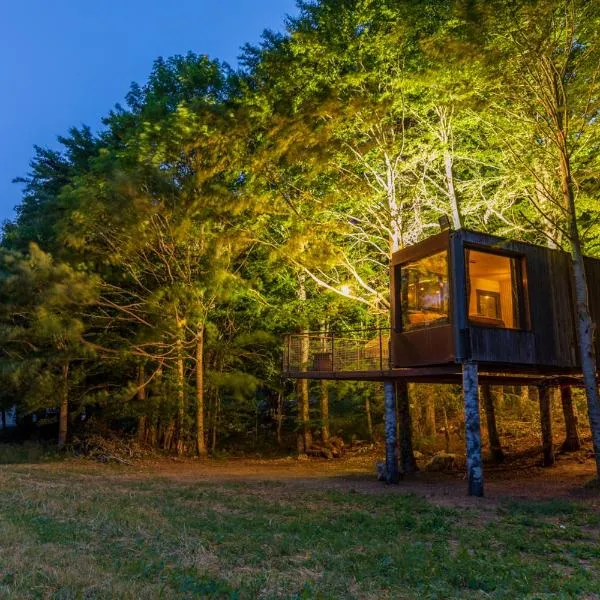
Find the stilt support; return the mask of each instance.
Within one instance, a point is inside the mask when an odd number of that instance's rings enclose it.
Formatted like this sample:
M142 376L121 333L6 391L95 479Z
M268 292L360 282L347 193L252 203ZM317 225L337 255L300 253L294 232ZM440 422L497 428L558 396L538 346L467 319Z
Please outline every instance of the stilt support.
M394 381L390 380L384 382L385 416L385 429L386 451L386 483L395 484L399 482L398 456L398 447L396 433L396 428L397 424L396 419L397 412L396 407L396 387Z
M566 436L561 448L561 452L571 452L580 450L581 446L578 430L578 422L573 403L571 389L570 385L563 385L560 387L562 408L565 422Z
M414 455L412 441L412 427L408 389L408 385L405 380L399 379L396 383L396 390L398 410L399 427L400 467L401 472L405 474L410 474L415 473L418 469Z
M543 464L545 467L552 466L555 461L553 445L552 419L550 397L550 388L546 385L540 385L538 389L542 438Z
M478 367L476 363L466 362L463 365L463 386L465 418L468 494L472 496L483 496L484 492L482 458L480 418L478 392Z

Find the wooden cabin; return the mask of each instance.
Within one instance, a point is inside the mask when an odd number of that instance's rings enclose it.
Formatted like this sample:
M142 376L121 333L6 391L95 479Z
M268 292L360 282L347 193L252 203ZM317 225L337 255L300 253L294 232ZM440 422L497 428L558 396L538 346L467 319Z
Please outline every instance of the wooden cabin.
M569 255L561 251L466 230L443 232L395 253L392 258L391 288L392 304L391 368L432 366L470 361L478 363L481 369L549 373L573 373L580 370L574 297L571 281L571 263ZM590 307L595 323L600 319L600 260L586 257L586 269L590 294ZM597 354L600 358L600 342L597 338Z
M381 380L385 385L386 467L390 483L398 478L398 455L395 424L399 413L401 423L410 423L406 382L457 383L462 381L465 407L465 431L469 495L484 495L478 393L478 384L519 385L538 385L545 465L553 463L549 386L560 386L563 393L571 385L582 385L570 256L564 252L467 230L447 230L393 254L391 269L391 328L374 332L346 332L342 335L315 333L292 334L286 337L283 371L289 377L301 379ZM585 258L590 304L593 322L600 323L600 259ZM600 336L596 336L596 355L600 360Z

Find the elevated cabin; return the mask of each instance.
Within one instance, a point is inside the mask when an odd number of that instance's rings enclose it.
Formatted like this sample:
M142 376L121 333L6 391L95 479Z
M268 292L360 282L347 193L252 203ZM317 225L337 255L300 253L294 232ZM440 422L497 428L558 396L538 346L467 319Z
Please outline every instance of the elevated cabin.
M383 381L385 385L386 467L390 482L398 475L396 420L398 411L401 423L410 424L406 382L457 383L462 381L465 407L465 429L469 494L483 495L478 384L538 385L545 465L553 463L553 452L549 392L549 386L561 386L561 391L570 394L569 386L582 384L570 256L565 252L467 230L447 230L393 254L391 269L391 328L372 332L347 332L342 335L319 333L292 334L286 337L283 370L287 376L300 379L335 379ZM593 322L600 323L600 259L585 258L590 304ZM600 359L600 336L596 336L596 354ZM401 451L412 454L410 443ZM402 440L411 438L405 429Z
M571 281L571 261L569 255L561 251L466 230L443 232L394 254L392 258L391 289L392 307L391 368L415 367L459 363L470 361L478 363L481 369L549 373L574 373L580 369L575 312L575 302ZM600 260L586 257L586 269L590 294L590 306L594 322L600 318Z

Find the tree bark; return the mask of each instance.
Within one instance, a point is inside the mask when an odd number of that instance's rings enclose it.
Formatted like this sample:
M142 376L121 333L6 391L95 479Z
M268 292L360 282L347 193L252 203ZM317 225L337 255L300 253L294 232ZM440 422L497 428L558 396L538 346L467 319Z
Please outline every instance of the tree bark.
M468 494L474 496L484 496L483 468L482 463L480 418L478 395L478 367L476 363L466 362L463 365L463 384L465 419L465 430L467 465Z
M560 388L562 409L563 411L566 432L565 439L561 447L561 452L571 452L580 450L581 446L578 430L578 421L573 403L572 396L571 387L563 384Z
M365 410L367 422L367 428L369 440L372 441L373 439L373 431L372 416L370 399L367 393L365 400Z
M424 436L432 438L436 436L436 426L435 403L434 396L429 392L425 397L422 407L422 431Z
M204 349L204 325L200 325L197 332L196 343L196 450L199 456L204 458L207 454L207 450L205 436L204 413L204 367L203 363Z
M481 386L484 407L485 411L489 442L492 459L495 462L502 462L504 457L498 432L495 414L494 399L491 388L491 386L486 384Z
M141 411L145 410L146 391L145 384L145 377L144 364L138 365L137 380L137 388L136 397ZM146 440L147 417L145 413L142 413L138 418L138 429L137 433L138 441L142 443Z
M408 384L403 380L398 380L396 384L396 392L398 412L399 430L400 464L401 471L405 474L413 474L419 470L414 456L412 438L412 421L410 411L410 401L408 388Z
M399 479L397 443L396 434L396 396L395 385L393 381L385 381L384 386L385 420L386 461L386 482L390 484L398 483Z
M568 141L569 127L568 100L565 95L563 82L559 81L557 71L542 61L542 67L547 78L549 100L546 101L546 106L553 122L558 150L558 167L562 197L567 216L569 239L576 307L580 360L588 408L588 414L595 456L597 475L600 479L600 400L597 377L597 362L594 342L595 328L589 308L589 294L577 218L574 187L571 169L570 150Z
M283 413L283 394L280 390L277 395L277 402L276 423L277 427L276 428L277 442L280 447L282 444L282 435Z
M325 379L320 382L320 398L321 420L322 424L321 427L321 439L323 443L327 443L330 437L329 420L329 396L328 383Z
M69 378L69 362L64 364L62 370L61 401L60 400L59 415L59 422L58 445L59 449L64 447L67 441L68 429L69 405L68 376Z
M183 350L183 345L181 339L177 339L177 385L178 405L177 428L177 433L176 450L178 455L183 454L184 436L185 402L185 370Z
M218 391L215 394L215 399L214 418L213 422L212 437L211 452L214 456L216 450L217 440L217 435L218 425L220 410L220 397Z
M540 415L542 438L543 466L547 467L553 465L555 461L553 445L552 418L550 396L550 391L548 385L541 385L538 389L540 411Z

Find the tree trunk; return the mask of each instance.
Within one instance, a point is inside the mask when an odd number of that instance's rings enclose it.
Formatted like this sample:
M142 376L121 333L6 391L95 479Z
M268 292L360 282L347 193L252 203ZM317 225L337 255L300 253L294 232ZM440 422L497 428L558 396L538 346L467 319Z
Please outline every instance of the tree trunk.
M310 450L312 443L312 436L310 428L309 397L309 382L305 379L300 379L297 383L298 411L300 430L299 434L300 442L303 452L307 452Z
M495 462L502 462L504 459L504 454L502 450L496 422L494 402L494 398L492 393L491 386L486 384L481 386L484 408L485 408L487 428L490 448L492 459Z
M578 421L572 399L571 387L567 385L562 385L560 388L562 408L565 422L566 436L561 448L561 452L571 452L580 450L581 446L578 430Z
M451 451L450 444L450 438L449 425L447 415L446 407L444 406L442 407L443 413L444 427L445 447L445 451L448 455Z
M432 393L427 393L422 406L422 432L425 437L433 438L436 434L435 400Z
M600 401L596 371L596 359L594 343L594 327L589 310L587 297L588 293L582 256L580 250L573 250L573 269L575 284L579 338L580 357L587 402L589 419L595 456L597 477L600 478Z
M323 443L327 443L330 437L329 422L329 406L328 383L325 379L320 382L320 399L321 419L322 423L321 430L321 439Z
M214 456L216 450L217 440L217 433L219 417L220 409L220 398L218 390L215 394L215 399L214 418L213 422L212 437L211 452Z
M298 424L300 429L298 445L298 449L302 448L302 452L308 452L312 444L312 436L310 428L309 382L305 379L298 379L297 384ZM304 322L304 326L301 331L300 340L300 353L301 371L307 371L308 367L310 350L309 343L309 331L307 326L308 320L306 317L306 306L307 296L305 282L305 275L301 272L298 277L298 286L297 297L301 304L300 311Z
M177 435L176 450L178 455L183 454L184 436L185 402L185 370L183 350L183 345L181 339L177 339L177 383L178 405L177 428Z
M408 384L403 380L398 380L396 384L396 394L398 411L399 431L400 463L400 469L405 474L412 474L418 471L418 469L414 455L412 440L412 423L410 411L410 401L408 389Z
M144 364L138 365L137 382L137 390L136 397L141 411L146 410L145 404L146 396ZM146 439L147 418L145 412L138 417L138 425L137 436L139 442L144 443Z
M547 467L553 465L555 461L553 445L552 418L550 395L550 388L546 385L541 385L538 389L542 438L543 465Z
M589 295L577 218L574 189L571 170L569 145L567 141L568 127L566 100L563 96L563 88L557 83L554 72L550 80L555 110L553 118L556 129L556 140L559 150L559 166L561 190L568 219L569 239L576 307L580 360L588 408L588 414L595 456L597 476L600 480L600 398L598 390L596 353L594 343L595 325L592 320L589 308Z
M64 447L67 441L68 429L69 403L68 379L69 375L69 363L66 363L62 369L62 375L61 398L59 410L59 422L58 445L59 449Z
M465 419L465 430L467 465L468 495L483 496L484 492L483 472L481 448L481 433L478 394L478 367L476 363L467 362L463 364L463 384Z
M372 416L370 399L368 393L365 397L365 411L367 422L367 428L369 440L372 441L373 439L373 431Z
M396 435L396 393L394 381L386 381L384 384L385 424L386 460L386 482L391 484L399 482L397 442Z
M282 444L282 435L283 413L283 394L280 390L277 395L277 406L276 421L277 427L276 431L277 435L277 442L280 447Z
M205 437L204 414L204 369L203 365L204 343L204 327L202 324L198 329L196 341L196 449L198 456L203 457L207 456L207 451Z

